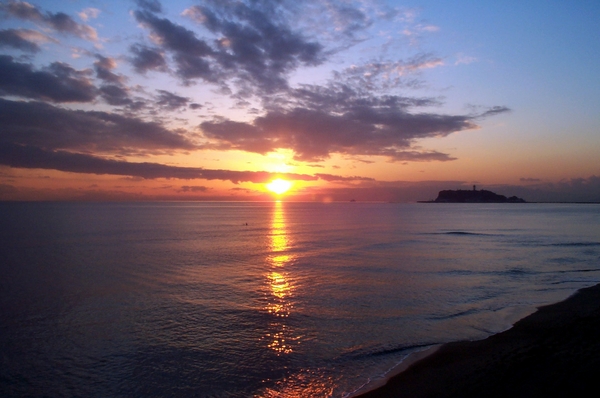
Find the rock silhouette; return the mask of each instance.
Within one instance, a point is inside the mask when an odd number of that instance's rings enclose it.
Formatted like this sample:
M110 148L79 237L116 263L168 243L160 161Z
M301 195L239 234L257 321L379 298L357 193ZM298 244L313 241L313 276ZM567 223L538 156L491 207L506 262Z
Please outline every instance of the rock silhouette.
M432 202L439 203L527 203L524 199L516 197L517 196L508 197L486 190L478 190L474 189L472 190L443 190L438 193L438 197Z

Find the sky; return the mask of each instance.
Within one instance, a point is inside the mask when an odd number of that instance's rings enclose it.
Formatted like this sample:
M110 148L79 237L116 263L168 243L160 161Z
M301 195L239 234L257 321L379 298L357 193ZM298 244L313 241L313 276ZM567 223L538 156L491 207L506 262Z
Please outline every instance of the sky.
M516 195L530 201L600 201L600 9L599 1L538 1L254 0L139 0L123 1L92 0L34 1L0 0L0 200L275 200L408 202L434 199L441 189L472 189L472 185L509 196ZM290 191L280 195L269 191L266 184L278 178L292 182Z

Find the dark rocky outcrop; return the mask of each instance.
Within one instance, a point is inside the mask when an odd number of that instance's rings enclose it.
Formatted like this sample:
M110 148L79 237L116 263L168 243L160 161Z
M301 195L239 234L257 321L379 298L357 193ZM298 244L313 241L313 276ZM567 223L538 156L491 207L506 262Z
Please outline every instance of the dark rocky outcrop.
M485 190L477 190L446 190L440 191L437 198L432 202L439 203L525 203L525 200L514 196L507 198L506 196L497 194L493 192Z

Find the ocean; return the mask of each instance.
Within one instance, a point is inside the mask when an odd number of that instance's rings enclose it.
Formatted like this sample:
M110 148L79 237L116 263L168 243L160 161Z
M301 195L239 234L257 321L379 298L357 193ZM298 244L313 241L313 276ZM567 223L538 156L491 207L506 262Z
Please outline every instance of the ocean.
M517 320L533 312L535 307L563 300L578 289L600 283L600 204L468 204L163 202L134 203L0 202L0 397L346 397L382 379L411 353L451 341L481 339L509 328Z

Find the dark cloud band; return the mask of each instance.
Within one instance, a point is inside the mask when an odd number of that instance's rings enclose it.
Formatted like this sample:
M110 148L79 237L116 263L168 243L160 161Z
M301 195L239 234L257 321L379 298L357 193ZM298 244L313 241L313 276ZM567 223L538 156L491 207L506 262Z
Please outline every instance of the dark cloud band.
M41 102L23 102L0 99L0 118L2 125L0 132L0 142L34 146L49 149L66 149L80 151L89 151L124 154L161 152L177 150L192 150L198 147L180 132L168 130L159 123L144 121L138 118L100 111L86 111L65 109Z
M48 169L66 172L82 173L104 175L104 174L137 177L148 179L166 178L171 179L182 179L227 180L237 184L241 182L263 183L277 177L293 180L314 181L318 179L325 179L329 181L366 180L361 177L342 177L324 174L316 176L291 173L274 173L262 171L247 171L213 170L200 168L171 166L154 163L135 163L64 151L50 151L30 146L7 143L0 143L0 164L15 168Z
M18 96L27 98L38 99L55 102L90 102L97 96L97 90L85 72L78 71L65 63L55 62L43 70L34 70L31 64L15 62L12 56L0 55L0 94Z

